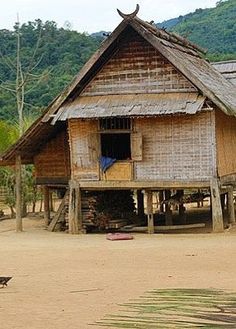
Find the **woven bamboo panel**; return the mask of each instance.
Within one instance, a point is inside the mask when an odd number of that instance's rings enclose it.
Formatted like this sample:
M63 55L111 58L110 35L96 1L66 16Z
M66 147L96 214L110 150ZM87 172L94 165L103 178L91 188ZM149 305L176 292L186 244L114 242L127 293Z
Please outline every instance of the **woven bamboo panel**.
M218 172L219 176L227 175L236 173L236 118L231 117L227 116L222 112L219 109L216 113L216 130L217 152L217 162Z
M140 119L135 119L135 130L141 132L143 136L143 162L135 162L134 171L136 180L202 180L209 179L216 172L215 157L214 122L214 112L203 112L194 116L174 116Z
M93 133L97 131L97 121L70 120L69 121L69 131L71 152L72 170L72 177L76 179L83 180L99 180L99 165L98 161L99 155L99 146L98 134L96 139L96 135Z
M167 92L180 91L193 91L197 89L181 74L153 47L146 41L137 34L131 34L123 43L120 48L106 64L91 82L85 89L82 95L101 95L127 93Z
M70 175L69 147L68 138L66 131L62 131L54 138L49 141L34 158L35 168L35 172L36 178L41 177L69 177Z

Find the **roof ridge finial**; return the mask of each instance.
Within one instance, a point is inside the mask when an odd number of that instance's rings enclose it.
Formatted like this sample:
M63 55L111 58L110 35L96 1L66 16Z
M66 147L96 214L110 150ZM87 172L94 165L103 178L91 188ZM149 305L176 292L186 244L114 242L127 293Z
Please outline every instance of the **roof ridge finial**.
M130 14L126 14L122 13L118 8L117 10L118 14L124 19L131 19L135 17L139 11L140 7L138 3L136 6L136 7L135 11Z

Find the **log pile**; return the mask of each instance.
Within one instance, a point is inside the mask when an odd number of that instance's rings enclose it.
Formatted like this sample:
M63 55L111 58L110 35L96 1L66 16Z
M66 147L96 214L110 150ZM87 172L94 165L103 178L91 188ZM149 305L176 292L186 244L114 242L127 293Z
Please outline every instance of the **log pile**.
M125 219L134 213L135 207L132 192L130 191L125 191L107 191L91 192L83 193L82 198L82 204L83 224L86 226L93 226L102 229L109 227L109 222L115 219L120 219L125 218Z

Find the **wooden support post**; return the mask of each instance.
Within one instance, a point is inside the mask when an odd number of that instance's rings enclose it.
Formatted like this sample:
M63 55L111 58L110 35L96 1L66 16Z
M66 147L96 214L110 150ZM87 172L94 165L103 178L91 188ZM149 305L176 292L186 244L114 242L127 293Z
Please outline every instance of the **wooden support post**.
M69 233L74 234L82 233L83 232L82 227L82 219L81 198L81 192L79 184L75 181L71 181L70 183L69 204Z
M153 210L153 206L152 191L148 191L146 192L147 194L147 209L148 225L148 232L149 234L153 234L154 232L154 223Z
M181 224L185 225L187 223L187 219L186 212L184 204L180 204L179 207L179 215Z
M144 217L144 193L143 195L142 190L137 190L137 204L138 216L140 217Z
M187 221L186 215L185 208L183 203L182 203L180 204L179 205L179 213L180 223L184 225L186 224L186 219ZM184 195L184 190L177 190L178 195L181 197L185 196Z
M223 232L224 230L223 219L223 215L221 206L221 202L219 188L218 182L217 178L213 178L211 181L211 185L210 188L211 192L211 196L212 216L212 222L213 232Z
M221 203L222 211L226 210L225 209L225 204L226 206L225 199L226 194L224 193L220 195L221 201Z
M163 213L164 211L164 203L163 205L164 197L164 191L159 191L159 198L160 208L160 212Z
M231 224L235 224L236 220L235 219L235 215L234 200L233 191L233 187L230 187L230 188L228 192L227 198L228 203L228 207L229 223Z
M168 226L174 225L173 224L172 211L170 205L167 203L165 206L165 224ZM165 190L165 200L168 200L171 196L171 191L169 190Z
M50 195L49 197L50 193L49 188L48 186L44 186L44 217L45 225L48 226L50 222Z
M53 190L51 190L49 194L49 208L51 212L54 212L53 195Z
M16 189L16 230L17 232L21 232L23 231L22 218L22 184L21 165L21 157L20 155L16 155L15 164L15 171Z

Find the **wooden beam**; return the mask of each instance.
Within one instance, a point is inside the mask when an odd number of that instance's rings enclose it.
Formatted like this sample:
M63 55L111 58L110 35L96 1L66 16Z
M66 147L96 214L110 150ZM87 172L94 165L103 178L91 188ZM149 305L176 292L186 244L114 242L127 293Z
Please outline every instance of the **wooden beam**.
M153 210L153 206L152 191L148 191L150 190L146 191L147 197L147 209L148 225L148 232L149 234L153 234L154 232L154 223Z
M234 173L220 177L220 182L222 186L227 185L231 185L236 186L236 173Z
M174 181L80 181L80 188L84 190L96 190L119 189L149 189L154 190L175 189L179 189L202 188L210 188L210 181L178 181L172 180Z
M75 234L82 233L83 229L82 228L82 219L81 198L81 192L79 184L75 181L71 181L69 185L69 233L71 234Z
M223 219L223 215L221 206L221 202L219 188L218 182L217 178L213 178L211 181L211 187L210 185L211 195L212 215L212 222L213 232L223 232L224 230Z
M235 212L234 201L233 188L232 186L228 192L228 206L229 222L231 224L235 224L236 220L235 219Z
M197 223L195 224L178 225L162 226L155 226L154 228L154 232L169 231L173 230L190 229L199 228L203 228L207 225L204 223ZM144 233L148 231L148 228L146 227L132 227L128 229L124 228L121 228L120 231L125 232L144 232Z
M16 230L17 232L21 232L23 231L22 216L22 184L21 161L21 157L20 155L16 155L15 164L15 171L16 189Z
M45 226L48 226L50 221L50 203L49 192L49 188L48 186L44 186L44 216Z

